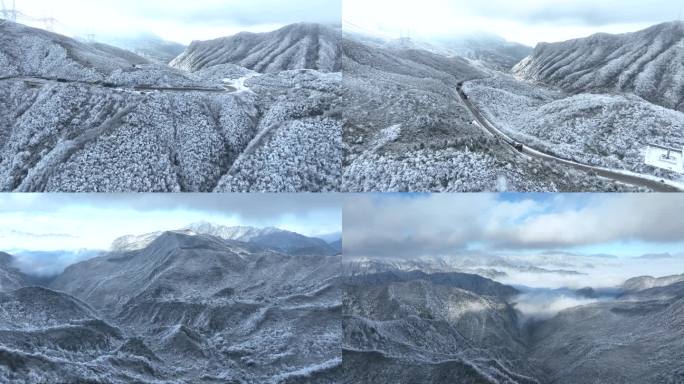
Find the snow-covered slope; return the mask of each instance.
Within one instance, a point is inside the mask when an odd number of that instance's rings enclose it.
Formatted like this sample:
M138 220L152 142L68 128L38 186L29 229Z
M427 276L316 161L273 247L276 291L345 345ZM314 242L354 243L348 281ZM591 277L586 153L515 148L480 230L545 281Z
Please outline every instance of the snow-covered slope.
M58 78L87 81L103 81L115 71L129 70L136 64L149 63L146 59L132 54L118 51L113 48L91 46L57 34L11 22L6 20L0 20L0 77L17 76L29 76Z
M586 38L551 44L543 43L538 45L532 54L516 66L514 73L523 78L559 86L571 92L608 91L631 92L649 101L675 110L684 111L684 22L676 21L657 25L642 31L619 35L599 34Z
M464 90L478 110L497 127L515 139L532 147L560 157L586 164L626 170L669 178L678 178L678 175L656 169L645 165L643 150L651 143L677 147L684 146L684 113L655 105L631 94L598 94L584 93L571 95L554 89L517 80L510 76L500 75L465 83Z
M195 71L208 67L221 64L233 63L263 73L269 73L295 69L313 69L326 72L332 72L339 71L339 31L333 28L322 25L301 23L287 26L279 30L267 33L241 33L234 36L208 41L197 41L192 43L185 52L171 62L171 66L189 71Z

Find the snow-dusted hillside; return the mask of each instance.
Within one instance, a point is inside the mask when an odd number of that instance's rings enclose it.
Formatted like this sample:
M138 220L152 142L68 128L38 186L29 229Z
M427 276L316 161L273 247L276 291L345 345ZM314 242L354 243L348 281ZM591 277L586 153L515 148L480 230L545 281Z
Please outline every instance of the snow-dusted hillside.
M473 118L456 94L459 82L486 77L490 74L459 57L450 58L422 50L390 50L367 45L356 39L346 38L342 40L343 85L342 108L344 117L343 136L343 191L362 192L410 191L418 192L537 191L603 191L620 190L624 187L562 167L552 167L542 162L523 160L472 122Z
M643 151L648 144L659 144L674 147L684 147L684 113L658 106L631 94L592 94L586 93L571 95L559 91L517 80L509 76L500 75L465 83L464 89L479 111L497 127L521 142L559 157L586 164L627 170L671 178L680 177L645 165Z
M647 100L671 109L684 111L684 22L677 21L657 25L642 31L619 35L599 34L586 38L551 44L543 43L538 45L531 56L525 59L514 68L514 73L525 79L559 86L573 92L599 91L614 92L631 92Z
M339 151L340 123L334 109L334 100L339 96L341 75L308 70L282 72L261 76L246 69L226 64L189 73L160 64L152 64L133 54L114 47L86 45L65 37L2 20L0 45L0 82L0 172L0 191L121 192L215 191L314 192L338 190L341 168Z
M341 363L340 293L337 285L339 257L285 255L276 250L210 236L166 231L144 248L133 251L113 252L69 267L46 288L24 288L0 294L0 381L33 384L49 382L95 382L119 384L134 382L178 384L192 382L279 383L335 382L340 379L336 371Z
M328 72L334 72L339 71L339 36L340 32L336 29L322 25L302 23L287 26L279 30L267 33L249 33L245 32L232 36L209 41L195 41L179 56L171 62L171 66L193 72L210 66L232 63L263 73L270 73L296 69L312 69Z

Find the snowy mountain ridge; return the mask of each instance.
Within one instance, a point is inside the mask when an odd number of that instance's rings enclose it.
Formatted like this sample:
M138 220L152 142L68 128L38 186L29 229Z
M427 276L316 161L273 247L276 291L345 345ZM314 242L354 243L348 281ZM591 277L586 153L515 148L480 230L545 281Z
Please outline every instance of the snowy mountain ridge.
M172 232L187 235L207 235L222 239L254 244L281 251L290 254L304 254L333 255L338 252L329 244L321 239L309 237L293 232L272 227L262 228L243 226L230 227L203 222L191 224L177 231ZM166 232L162 231L139 235L128 235L114 240L111 247L111 251L130 251L144 249Z
M684 29L684 21L674 21L653 26L641 31L617 35L603 33L584 38L557 43L540 43L531 55L519 63L513 70L515 75L527 80L541 82L557 86L571 92L605 91L610 92L631 92L649 101L674 110L684 111Z
M233 63L261 73L270 73L296 69L313 69L325 72L337 72L340 68L340 55L338 47L340 32L334 28L319 24L305 23L300 23L287 26L275 31L267 33L254 33L244 32L230 37L226 37L208 41L195 41L179 56L169 64L173 67L193 72L204 68L222 64Z

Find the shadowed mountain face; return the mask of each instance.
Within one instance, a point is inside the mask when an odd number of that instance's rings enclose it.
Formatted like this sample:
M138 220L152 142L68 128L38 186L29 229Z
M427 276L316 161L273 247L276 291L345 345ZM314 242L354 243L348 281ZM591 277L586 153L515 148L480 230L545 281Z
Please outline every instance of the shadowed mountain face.
M514 73L523 78L558 86L572 92L603 91L613 91L633 93L649 101L675 110L684 111L684 80L681 75L684 70L684 22L679 21L657 25L639 32L617 35L599 34L586 38L551 44L539 44L531 55L516 66Z
M126 252L114 252L71 266L51 283L49 288L23 288L0 295L3 310L0 319L0 379L26 383L51 381L115 383L146 382L182 383L193 382L261 383L302 382L332 375L341 361L340 296L337 284L339 257L293 256L260 246L206 235L168 232L159 236L145 248Z
M564 383L571 384L592 382L609 383L679 383L684 377L684 333L684 283L676 276L661 279L647 278L633 279L626 283L621 296L565 310L552 318L532 323L523 323L513 303L517 290L478 276L454 273L428 275L420 272L393 272L370 275L359 275L348 278L343 291L343 316L344 339L343 364L349 383L409 383L418 382L441 383Z
M270 33L243 33L230 37L208 41L194 42L179 56L171 62L171 66L192 72L216 65L232 63L262 73L269 73L297 69L312 69L328 72L335 72L340 70L338 43L340 32L332 28L321 25L303 23L291 25Z

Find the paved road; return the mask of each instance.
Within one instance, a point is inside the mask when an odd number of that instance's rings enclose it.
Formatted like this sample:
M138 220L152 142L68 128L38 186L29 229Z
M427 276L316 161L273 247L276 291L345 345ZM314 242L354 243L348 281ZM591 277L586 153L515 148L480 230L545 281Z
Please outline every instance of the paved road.
M0 78L0 81L6 81L10 80L17 81L23 81L27 83L38 85L50 83L76 84L121 90L123 91L148 92L156 91L157 92L199 92L222 93L231 93L236 91L236 88L227 85L220 87L213 88L209 87L170 87L138 86L131 87L121 86L114 84L73 80L66 80L53 78L33 77L17 76L19 77L4 77Z
M495 127L483 116L478 111L467 98L461 86L457 86L457 93L459 98L482 128L489 134L500 139L509 149L521 156L526 156L559 163L587 173L591 173L609 179L623 183L648 188L657 192L683 192L679 188L645 177L634 175L625 174L608 169L591 166L560 158L534 149L526 146L516 148L516 142L511 138L500 130Z

